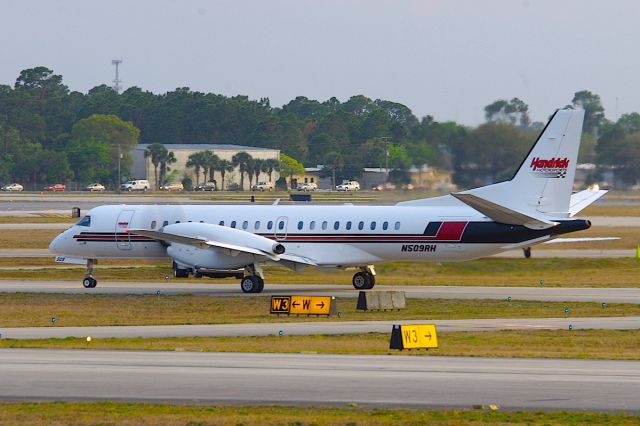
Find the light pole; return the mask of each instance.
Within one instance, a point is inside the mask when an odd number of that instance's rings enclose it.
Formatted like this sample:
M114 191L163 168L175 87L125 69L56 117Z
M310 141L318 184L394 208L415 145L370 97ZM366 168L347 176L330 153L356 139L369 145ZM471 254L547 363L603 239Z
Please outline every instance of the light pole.
M118 144L118 175L117 190L116 188L117 193L120 193L121 177L121 161L122 157L121 150L121 146L122 145Z

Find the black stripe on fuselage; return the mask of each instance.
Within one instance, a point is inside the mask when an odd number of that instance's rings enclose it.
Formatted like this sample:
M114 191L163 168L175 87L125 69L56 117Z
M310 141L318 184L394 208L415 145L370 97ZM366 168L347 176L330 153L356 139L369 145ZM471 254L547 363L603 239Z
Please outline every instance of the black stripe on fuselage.
M347 244L364 243L453 243L462 244L486 243L512 244L536 239L549 235L553 237L572 232L588 229L591 223L586 220L563 220L555 227L539 230L530 229L521 225L510 225L493 222L469 222L464 231L461 240L438 240L431 235L419 234L345 234L289 233L278 241L287 243L343 243ZM117 233L83 232L74 236L77 241L96 242L159 242L159 240L139 235L127 233ZM258 235L271 239L276 239L272 233Z

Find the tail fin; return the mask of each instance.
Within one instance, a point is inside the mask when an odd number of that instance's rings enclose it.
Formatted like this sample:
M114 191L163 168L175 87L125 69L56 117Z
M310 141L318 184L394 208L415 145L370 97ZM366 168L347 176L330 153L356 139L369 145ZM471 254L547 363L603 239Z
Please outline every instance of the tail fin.
M565 109L556 111L540 135L516 173L511 180L462 192L459 194L470 194L515 211L535 216L540 213L550 216L568 217L570 211L571 197L582 130L584 111Z

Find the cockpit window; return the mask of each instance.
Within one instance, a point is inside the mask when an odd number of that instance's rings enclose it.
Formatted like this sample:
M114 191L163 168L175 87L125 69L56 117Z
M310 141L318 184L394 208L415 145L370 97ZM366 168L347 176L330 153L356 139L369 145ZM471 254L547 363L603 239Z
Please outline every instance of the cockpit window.
M89 227L91 223L91 217L87 215L88 216L85 216L75 225L80 226L84 226Z

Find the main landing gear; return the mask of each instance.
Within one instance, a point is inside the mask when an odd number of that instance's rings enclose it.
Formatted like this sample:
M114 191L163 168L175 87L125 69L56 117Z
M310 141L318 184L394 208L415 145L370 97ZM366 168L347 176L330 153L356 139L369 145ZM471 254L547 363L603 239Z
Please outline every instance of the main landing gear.
M95 288L97 284L97 280L92 276L93 272L94 265L98 263L96 259L87 259L87 269L85 275L85 277L82 282L84 288Z
M352 281L352 283L355 289L360 290L372 289L375 284L375 271L373 265L360 267L361 271L354 274Z
M262 270L260 266L256 264L248 265L245 269L245 276L241 280L241 290L245 293L261 293L264 288L264 283L263 274Z
M188 269L179 268L177 263L174 260L172 267L173 272L173 276L176 278L188 278L189 276L190 270Z

